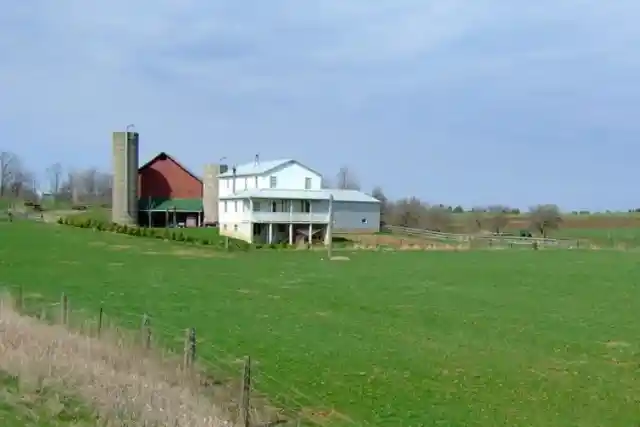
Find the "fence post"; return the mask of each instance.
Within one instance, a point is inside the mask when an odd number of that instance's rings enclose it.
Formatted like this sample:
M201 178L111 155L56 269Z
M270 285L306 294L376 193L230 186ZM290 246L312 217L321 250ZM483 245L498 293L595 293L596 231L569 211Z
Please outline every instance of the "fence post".
M188 367L189 359L189 341L190 331L187 327L185 334L185 337L183 353L183 369L186 373Z
M189 354L190 366L193 367L196 357L196 329L194 328L190 328L189 333Z
M67 295L63 292L61 295L61 323L66 326L68 322L68 299Z
M151 346L151 334L150 319L146 312L143 316L141 328L141 340L145 349L149 350Z
M242 419L243 427L250 427L251 420L250 413L250 403L251 381L251 360L250 356L246 356L243 372L242 385L242 404L241 408L242 412L241 417Z
M103 321L103 307L101 306L99 310L98 322L97 327L97 337L100 338L102 329Z

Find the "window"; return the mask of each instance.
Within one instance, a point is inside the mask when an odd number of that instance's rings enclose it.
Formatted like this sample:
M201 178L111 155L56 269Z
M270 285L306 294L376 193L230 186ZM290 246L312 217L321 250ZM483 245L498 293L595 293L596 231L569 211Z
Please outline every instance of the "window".
M275 176L270 176L270 188L276 188L277 186L277 177Z
M310 201L306 200L301 200L301 212L308 213L311 211L311 206Z
M238 201L236 201L238 200L234 201L234 212L238 212Z
M271 212L277 212L277 203L276 201L272 201L271 204Z
M312 183L312 179L310 177L306 177L305 180L305 189L309 190L310 188L311 190Z
M234 224L234 231L237 232L238 230L238 225L236 224Z
M248 188L248 178L245 178L244 181L244 189L247 190Z
M259 212L261 207L259 202L255 201L253 203L253 211L255 212Z
M227 201L225 201L224 202L223 201L224 209L225 214L228 210L228 208Z
M367 218L362 218L361 221L362 224L367 224L368 220L367 222Z
M226 184L226 188L229 189L230 187L230 179L227 179L225 180Z
M254 184L255 188L258 188L258 179L257 175L254 179Z
M223 227L224 230L227 230L228 226L227 224L224 224Z

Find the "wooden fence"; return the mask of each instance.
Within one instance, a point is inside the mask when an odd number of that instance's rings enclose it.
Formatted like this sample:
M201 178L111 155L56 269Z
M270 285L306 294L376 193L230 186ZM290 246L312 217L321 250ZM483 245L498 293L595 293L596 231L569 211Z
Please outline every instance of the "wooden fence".
M559 248L580 247L580 241L575 239L560 239L542 238L511 236L503 235L466 234L446 233L423 229L412 228L397 226L384 226L385 230L395 234L400 234L451 243L468 243L472 245L478 243L483 246L530 246L537 245L541 247L557 247Z

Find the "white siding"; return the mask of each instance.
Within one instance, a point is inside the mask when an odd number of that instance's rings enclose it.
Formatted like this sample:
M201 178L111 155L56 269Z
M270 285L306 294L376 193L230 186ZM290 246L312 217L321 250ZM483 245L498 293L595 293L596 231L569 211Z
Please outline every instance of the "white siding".
M235 188L236 192L254 189L266 189L270 188L271 176L275 177L277 189L304 190L308 178L310 178L311 184L311 190L317 190L321 189L321 185L322 177L318 174L297 163L293 163L275 169L272 171L260 176L240 176L235 178ZM233 184L234 178L219 178L219 198L227 197L233 194Z
M228 222L222 223L221 221L219 230L221 235L235 238L249 242L251 242L252 223L246 222Z
M303 190L305 189L306 178L311 178L311 188L309 189L316 190L321 189L321 183L322 177L318 174L297 163L293 163L276 169L260 177L258 188L269 188L272 175L276 177L276 189Z
M248 222L250 221L249 200L236 199L234 200L219 200L219 222L221 230L225 224L230 225Z

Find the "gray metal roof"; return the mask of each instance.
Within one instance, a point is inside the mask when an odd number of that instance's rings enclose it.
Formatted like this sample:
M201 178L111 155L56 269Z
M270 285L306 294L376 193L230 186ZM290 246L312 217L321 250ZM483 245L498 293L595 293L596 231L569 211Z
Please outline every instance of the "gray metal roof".
M362 192L354 190L329 189L315 190L299 190L277 189L251 189L231 195L220 197L220 199L234 199L255 198L278 199L291 199L314 200L328 200L331 194L334 198L334 201L380 203L378 200Z
M259 175L263 174L281 166L291 162L296 162L292 159L280 159L276 160L254 162L243 164L236 166L236 176ZM220 177L233 177L233 172L232 167L230 167L227 172L217 175Z

